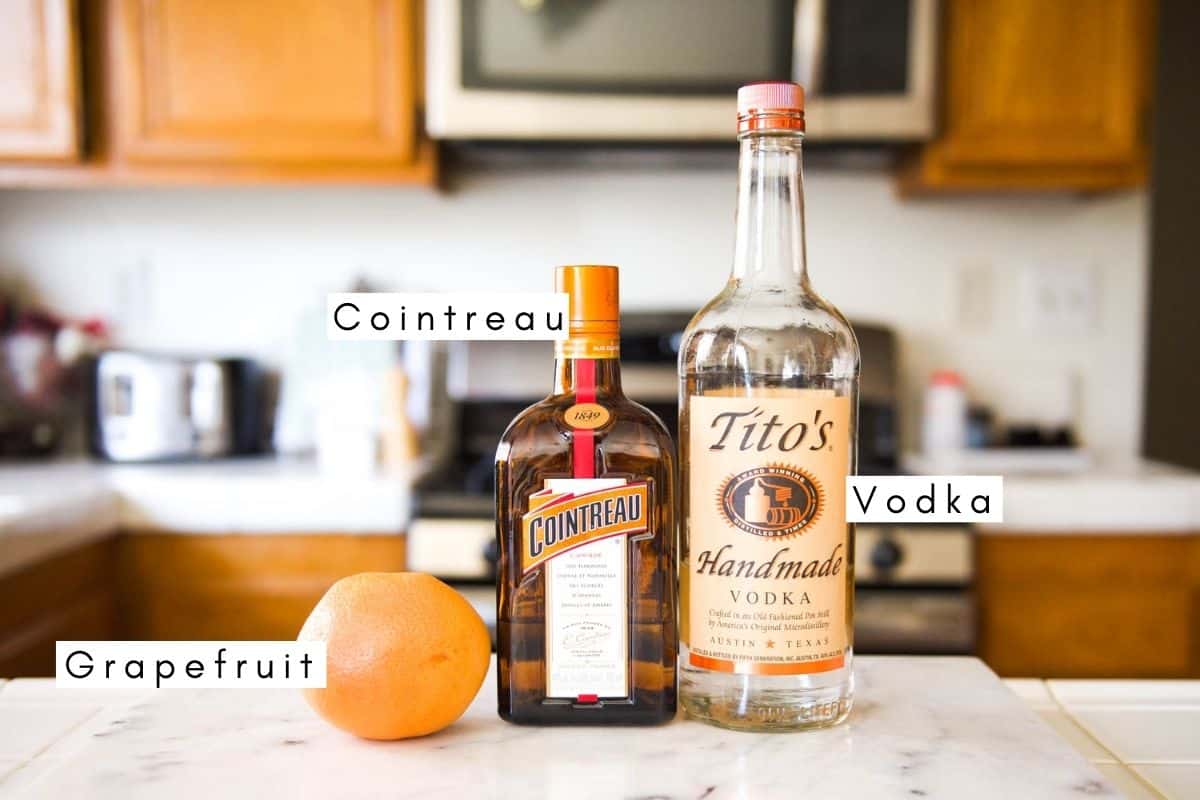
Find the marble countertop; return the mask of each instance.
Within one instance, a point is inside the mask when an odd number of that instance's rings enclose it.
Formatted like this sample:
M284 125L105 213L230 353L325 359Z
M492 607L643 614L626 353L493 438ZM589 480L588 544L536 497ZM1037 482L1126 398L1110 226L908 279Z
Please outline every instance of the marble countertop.
M321 472L312 461L265 458L248 458L206 462L141 465L113 465L82 460L0 465L0 574L119 529L192 533L334 533L393 534L406 529L412 512L412 476L379 474L371 477L340 477Z
M364 742L335 730L314 716L297 692L289 690L59 691L47 680L15 680L0 689L0 794L7 798L89 797L99 799L248 797L583 798L917 798L924 797L1021 798L1120 797L1119 791L1101 769L1058 734L1047 721L974 658L862 657L856 663L858 697L849 722L835 728L805 733L754 734L726 731L682 719L657 728L544 728L511 726L496 717L494 670L466 715L444 732L421 739L389 743Z

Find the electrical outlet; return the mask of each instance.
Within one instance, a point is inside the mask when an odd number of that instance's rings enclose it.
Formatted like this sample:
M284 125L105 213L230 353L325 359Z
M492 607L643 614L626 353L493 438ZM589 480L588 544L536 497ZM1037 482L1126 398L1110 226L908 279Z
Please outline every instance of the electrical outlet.
M984 332L991 328L993 315L994 281L991 264L986 262L976 262L963 265L957 274L957 313L959 329L968 332Z
M117 274L115 304L115 326L123 336L135 335L145 329L150 323L153 313L154 272L152 263L145 257L141 257L135 263L119 268Z
M1028 265L1022 270L1019 308L1023 328L1030 333L1079 335L1089 333L1096 327L1099 289L1096 271L1088 264L1067 265Z

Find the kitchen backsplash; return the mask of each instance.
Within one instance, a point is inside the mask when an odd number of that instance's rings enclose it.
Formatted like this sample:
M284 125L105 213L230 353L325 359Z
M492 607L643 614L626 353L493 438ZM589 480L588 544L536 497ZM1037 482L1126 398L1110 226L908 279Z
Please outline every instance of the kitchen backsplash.
M323 295L363 276L379 289L545 290L549 265L582 262L620 264L626 308L696 309L728 271L732 247L733 169L540 168L473 171L445 195L411 188L326 187L0 191L0 274L26 280L50 306L66 313L103 315L114 322L119 342L134 346L254 355L279 363L304 311L321 303ZM1003 417L1038 412L1072 417L1084 441L1105 456L1133 455L1139 446L1144 333L1146 198L1142 192L1090 197L993 196L964 199L899 199L886 172L815 168L806 175L809 269L820 289L853 319L888 324L900 335L904 443L916 442L923 385L932 369L950 367L965 375L973 398L997 406Z

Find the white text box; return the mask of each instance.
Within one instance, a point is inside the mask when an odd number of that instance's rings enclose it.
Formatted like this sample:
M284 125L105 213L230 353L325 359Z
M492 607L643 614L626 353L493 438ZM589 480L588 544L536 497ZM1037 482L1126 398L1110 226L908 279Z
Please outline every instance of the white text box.
M566 293L483 293L445 292L441 293L332 293L327 296L326 335L332 340L565 340L569 331Z
M55 688L108 689L153 688L324 688L326 680L326 646L324 642L169 641L57 641L56 646Z
M879 523L996 523L1003 521L1003 476L848 476L846 487L847 521Z

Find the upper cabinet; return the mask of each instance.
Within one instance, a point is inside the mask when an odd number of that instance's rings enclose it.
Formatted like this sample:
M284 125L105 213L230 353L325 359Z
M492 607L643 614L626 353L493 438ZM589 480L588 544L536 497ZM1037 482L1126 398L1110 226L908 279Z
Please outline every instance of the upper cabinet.
M940 134L923 148L902 174L902 188L913 191L1010 188L1047 189L1102 189L1133 185L1143 180L1146 160L1145 119L1151 64L1151 4L1142 0L1090 0L1087 4L1047 2L1043 0L946 0L944 5L942 114Z
M421 132L420 0L84 0L78 10L70 0L0 0L5 17L0 29L0 184L44 184L321 182L432 183L436 177L436 148ZM79 152L77 100L82 82L87 101L86 150ZM78 156L77 164L30 164L28 158ZM75 52L77 21L83 57Z
M1 0L3 30L0 34L0 158L18 160L72 160L80 155L80 90L76 7L72 0Z
M321 181L431 184L436 178L436 146L422 130L423 0L0 0L0 185ZM1154 4L1149 0L1090 0L1086 3L1037 0L941 0L938 135L909 151L900 172L901 190L911 193L1004 189L1097 190L1134 185L1144 180ZM475 5L431 0L431 30L461 31L446 11ZM457 74L456 49L444 47L438 73ZM544 19L520 17L528 36L544 36ZM492 41L512 44L501 29ZM547 103L563 99L549 92Z
M416 153L417 62L414 0L117 0L110 51L114 116L113 153L131 162L168 163L331 165L391 165L411 163Z

